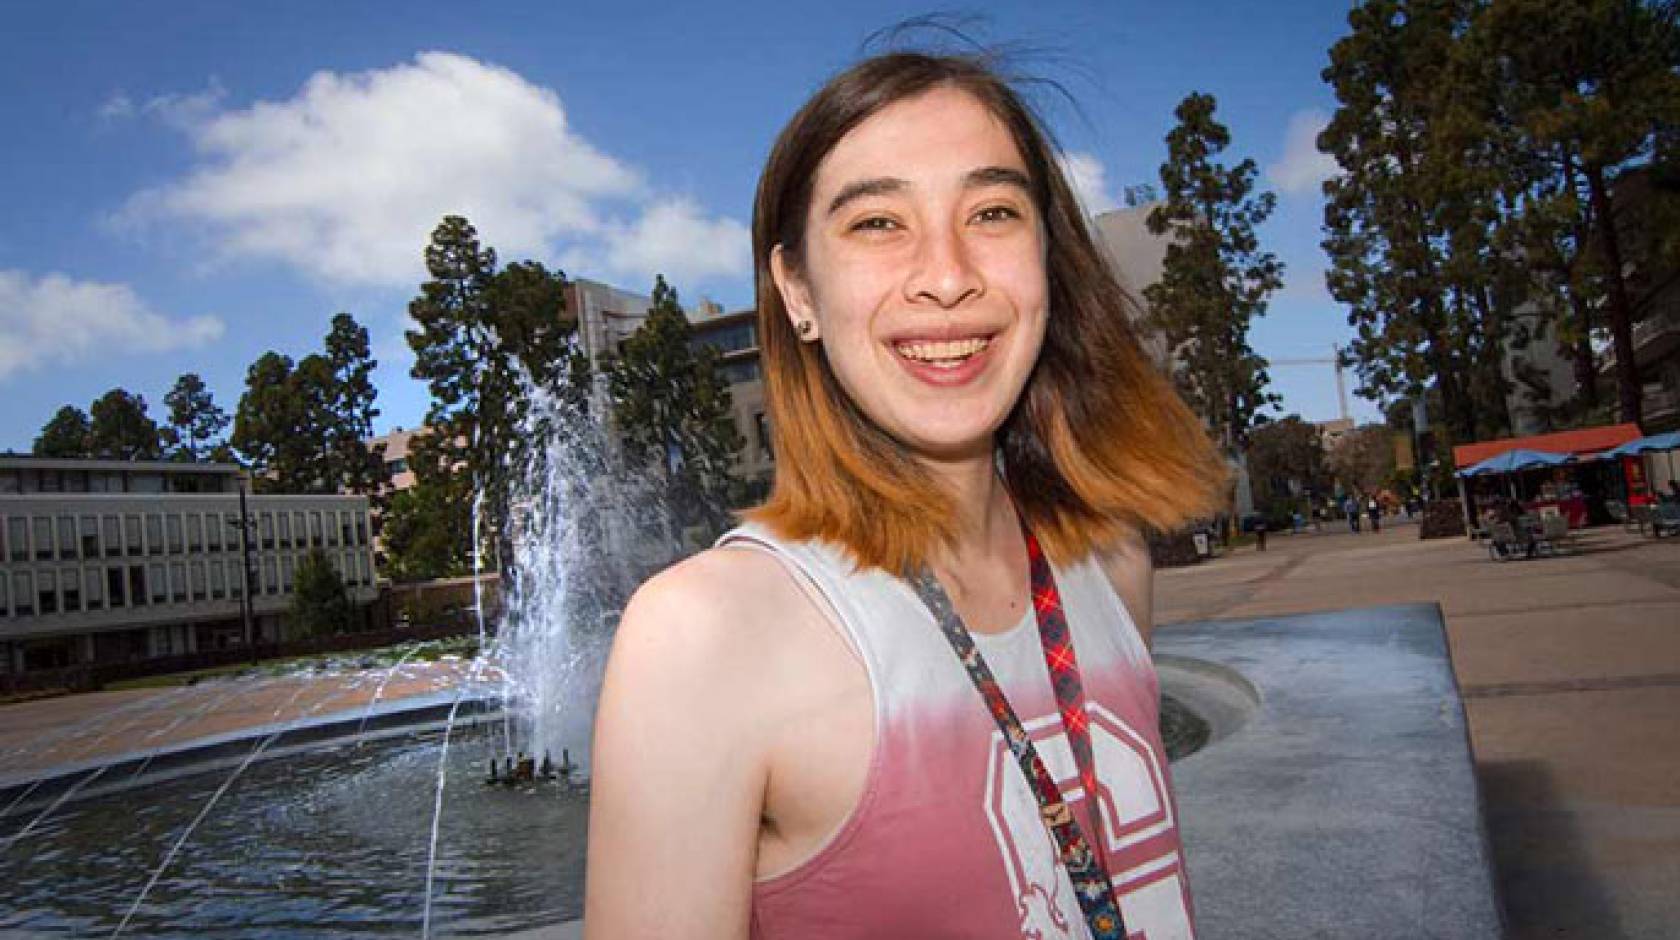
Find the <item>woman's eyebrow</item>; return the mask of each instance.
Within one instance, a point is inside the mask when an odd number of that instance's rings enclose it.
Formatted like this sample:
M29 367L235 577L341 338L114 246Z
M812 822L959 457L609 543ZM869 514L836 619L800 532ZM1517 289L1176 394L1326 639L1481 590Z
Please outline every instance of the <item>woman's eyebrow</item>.
M879 177L854 181L841 188L829 205L827 215L833 215L850 202L863 197L884 195L901 191L909 187L908 182L899 178Z
M847 204L859 198L892 194L908 189L910 185L905 179L890 177L877 177L853 181L843 186L829 204L827 214L832 216ZM964 188L969 189L995 185L1004 185L1013 187L1030 194L1031 184L1028 176L1020 170L1002 166L990 166L970 170L964 177Z
M1013 168L1001 166L992 166L972 170L965 176L965 188L975 188L992 185L1005 185L1017 188L1028 194L1032 191L1031 182L1026 173Z

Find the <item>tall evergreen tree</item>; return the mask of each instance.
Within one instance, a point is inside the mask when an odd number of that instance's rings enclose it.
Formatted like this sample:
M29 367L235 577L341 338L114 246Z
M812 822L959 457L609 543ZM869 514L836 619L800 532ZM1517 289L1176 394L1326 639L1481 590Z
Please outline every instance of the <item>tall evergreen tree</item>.
M732 467L743 444L732 421L730 389L717 368L717 352L706 345L697 347L676 293L660 275L653 286L652 303L643 325L624 343L620 354L608 367L607 375L616 426L627 470L636 475L652 475L661 504L674 524L673 539L688 526L702 526L710 536L724 527L735 485Z
M178 458L196 462L207 455L214 445L215 439L232 421L226 412L215 404L212 394L199 375L195 373L187 373L180 376L164 398L169 414L168 436Z
M1477 365L1499 362L1501 334L1484 329L1478 317L1485 303L1464 284L1467 257L1479 245L1464 243L1457 268L1449 271L1453 227L1444 203L1454 191L1451 168L1458 159L1438 145L1452 88L1453 45L1468 23L1470 0L1368 0L1349 12L1350 33L1333 46L1324 76L1341 103L1317 144L1335 157L1343 172L1325 184L1325 248L1331 264L1325 278L1331 295L1349 307L1348 321L1357 331L1348 350L1366 396L1376 399L1419 395L1433 383L1439 387L1451 440L1473 440L1478 429L1474 389L1495 384L1476 381Z
M147 415L147 407L143 396L118 388L111 390L92 403L90 410L89 449L92 456L120 460L156 460L162 457L162 441L159 426Z
M448 488L448 498L478 502L487 537L500 545L507 536L506 518L512 476L529 456L529 442L522 432L533 392L565 396L564 383L576 365L568 347L574 323L564 317L565 276L533 261L517 262L498 272L495 250L482 246L475 228L463 217L447 216L434 231L424 254L429 278L408 308L417 328L405 334L416 358L411 375L428 383L433 402L426 419L431 433L416 442L412 461L418 474Z
M370 377L378 362L371 357L368 331L348 313L335 314L324 342L328 389L322 397L325 440L330 453L331 475L339 488L350 493L377 496L390 482L384 458L383 446L371 449L367 442L373 432L373 421L381 413L375 405L377 391Z
M322 448L313 435L311 402L299 388L305 383L297 377L298 370L290 357L270 350L253 362L247 372L245 389L236 408L231 442L254 469L254 486L258 491L299 494L325 492L324 481L331 477Z
M42 429L41 433L33 442L32 453L37 456L67 458L82 458L91 456L91 428L89 416L80 409L70 405L65 405L57 411Z
M1575 253L1588 244L1597 255L1594 271L1602 289L1602 306L1615 358L1619 409L1622 421L1640 422L1642 386L1632 340L1633 324L1641 317L1640 298L1629 278L1641 259L1628 246L1630 228L1617 183L1629 175L1649 171L1664 147L1672 148L1680 121L1680 24L1675 3L1640 0L1578 0L1562 4L1530 0L1491 0L1477 19L1468 44L1497 78L1498 106L1515 146L1538 162L1545 173L1538 180L1537 222L1552 223L1551 232L1574 248L1563 268L1574 274ZM1581 319L1590 313L1590 300L1573 306ZM1659 260L1672 268L1672 257Z
M1229 453L1241 450L1260 410L1278 400L1267 391L1266 361L1249 346L1248 335L1252 319L1265 313L1268 296L1282 285L1282 266L1273 255L1260 249L1255 229L1276 207L1273 193L1255 193L1256 164L1248 158L1229 168L1217 159L1231 143L1229 131L1215 119L1216 100L1209 94L1192 93L1174 111L1179 123L1167 136L1168 157L1159 170L1165 201L1150 212L1147 223L1154 235L1170 235L1161 280L1145 289L1151 324L1163 334L1176 364L1175 374L1182 392Z

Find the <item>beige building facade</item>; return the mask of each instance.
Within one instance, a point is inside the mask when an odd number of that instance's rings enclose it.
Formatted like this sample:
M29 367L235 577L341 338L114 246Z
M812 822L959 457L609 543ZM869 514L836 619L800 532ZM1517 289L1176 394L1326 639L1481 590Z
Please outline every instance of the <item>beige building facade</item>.
M245 551L248 538L253 622L258 643L283 639L298 565L310 550L322 550L346 584L353 604L370 605L377 596L367 499L359 496L247 496L242 516L236 465L50 459L0 456L0 673L136 660L238 646L244 642Z

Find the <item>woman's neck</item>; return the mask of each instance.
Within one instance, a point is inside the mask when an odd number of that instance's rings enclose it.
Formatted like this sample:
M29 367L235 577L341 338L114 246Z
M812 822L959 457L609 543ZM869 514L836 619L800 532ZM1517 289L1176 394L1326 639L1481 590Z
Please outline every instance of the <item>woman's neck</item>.
M941 481L952 497L956 524L955 541L939 552L933 560L940 567L963 567L969 560L990 555L999 550L1007 551L1013 540L1017 524L1013 504L997 471L994 460L989 453L984 457L929 464L929 468Z

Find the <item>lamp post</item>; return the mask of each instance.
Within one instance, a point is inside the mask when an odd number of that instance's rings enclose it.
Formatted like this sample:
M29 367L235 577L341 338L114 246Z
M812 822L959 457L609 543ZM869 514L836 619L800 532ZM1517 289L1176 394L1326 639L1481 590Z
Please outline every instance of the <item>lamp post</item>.
M250 534L251 522L247 507L246 475L242 472L237 477L239 501L239 521L226 523L240 530L243 580L242 609L244 642L250 653L253 665L259 661L256 648L253 609L253 560Z

